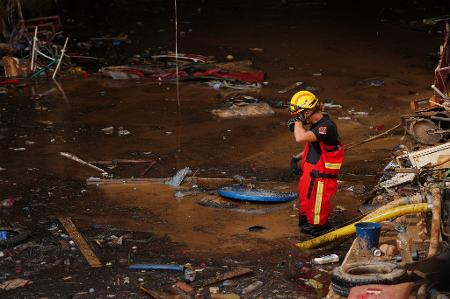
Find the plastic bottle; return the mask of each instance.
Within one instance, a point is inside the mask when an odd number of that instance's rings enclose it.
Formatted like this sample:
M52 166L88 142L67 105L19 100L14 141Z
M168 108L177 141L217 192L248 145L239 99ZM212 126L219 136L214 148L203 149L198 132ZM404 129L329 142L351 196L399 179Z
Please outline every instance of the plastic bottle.
M339 256L336 254L331 254L326 256L315 258L313 260L315 264L324 264L338 262L339 260Z
M352 112L353 115L358 116L366 117L370 114L367 112L359 111L357 112Z
M263 282L261 281L255 281L255 282L251 284L245 288L243 289L242 294L247 294L254 291L255 290L261 287L262 285L263 287Z
M189 282L193 282L195 279L196 274L195 270L190 264L186 264L184 270L184 276L185 280Z
M406 252L410 252L409 244L407 235L405 227L399 226L395 228L398 232L399 239L398 237L397 241L397 247L402 250L405 250Z

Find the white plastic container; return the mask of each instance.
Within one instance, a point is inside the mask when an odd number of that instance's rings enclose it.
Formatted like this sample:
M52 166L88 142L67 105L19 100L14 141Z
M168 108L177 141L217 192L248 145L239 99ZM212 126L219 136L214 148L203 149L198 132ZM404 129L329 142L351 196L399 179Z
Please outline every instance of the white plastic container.
M332 254L325 256L312 259L315 264L324 264L338 262L339 260L339 256L336 254Z
M256 281L254 282L242 290L242 294L244 295L252 292L261 287L264 283L261 281Z

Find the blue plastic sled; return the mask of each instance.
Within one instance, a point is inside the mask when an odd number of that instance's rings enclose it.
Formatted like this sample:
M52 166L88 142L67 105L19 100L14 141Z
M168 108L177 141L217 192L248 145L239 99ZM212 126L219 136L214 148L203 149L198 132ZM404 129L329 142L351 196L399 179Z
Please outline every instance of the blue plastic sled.
M277 203L288 202L293 200L297 198L297 193L292 193L278 192L260 189L252 189L244 187L240 185L235 185L231 186L227 186L219 188L218 193L220 196L231 199L243 201L258 202L266 202Z

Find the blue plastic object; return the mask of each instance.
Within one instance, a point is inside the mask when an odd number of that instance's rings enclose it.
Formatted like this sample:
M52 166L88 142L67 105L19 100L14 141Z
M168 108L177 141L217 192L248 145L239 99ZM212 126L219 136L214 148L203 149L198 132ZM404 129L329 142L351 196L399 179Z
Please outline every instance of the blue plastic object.
M219 188L218 193L220 196L231 199L244 201L257 202L270 202L275 203L288 202L293 200L298 197L297 193L290 193L278 192L260 189L249 188L239 185L232 185Z
M134 265L129 265L128 269L131 270L166 270L182 272L184 271L184 266L180 265L171 265L151 264L132 264Z
M7 231L2 230L1 232L0 230L0 240L6 240L8 237L8 235Z
M379 236L380 236L381 224L372 222L360 222L355 224L356 232L357 238L358 236L358 241L359 249L367 250L371 250L373 248L378 248Z

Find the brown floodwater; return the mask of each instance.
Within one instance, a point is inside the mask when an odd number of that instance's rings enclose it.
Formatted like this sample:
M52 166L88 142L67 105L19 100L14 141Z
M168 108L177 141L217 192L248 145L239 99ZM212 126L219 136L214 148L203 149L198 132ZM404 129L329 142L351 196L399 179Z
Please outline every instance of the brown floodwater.
M33 83L28 86L9 90L8 95L0 99L1 113L0 167L5 168L0 174L0 197L21 197L18 206L32 206L32 223L51 219L60 215L70 216L82 230L94 225L109 225L125 231L149 232L181 245L177 250L190 256L217 256L238 255L248 251L259 257L278 248L288 248L306 237L299 234L295 202L271 206L239 203L237 210L210 208L199 205L199 201L215 189L210 187L180 198L175 196L177 190L159 183L113 185L90 188L85 187L85 178L100 175L96 171L59 156L60 151L70 152L88 161L142 158L153 158L157 161L145 177L170 177L180 168L189 167L200 177L255 177L258 186L283 191L296 191L297 178L289 173L289 162L292 155L302 150L284 124L290 116L285 110L275 108L276 114L270 117L224 120L214 118L209 110L226 99L227 93L192 82L179 84L179 108L175 84L156 84L143 81L113 81L91 72L89 78L68 78L60 80L65 96L57 89L36 100L31 99L32 94L44 93L55 86L51 83ZM264 71L268 85L245 94L271 101L288 101L294 91L283 94L276 92L299 80L318 89L316 93L320 99L342 105L342 109L328 111L338 127L343 144L350 144L368 138L371 127L382 125L387 129L397 124L401 115L409 112L409 101L429 96L435 62L428 56L438 49L441 38L436 29L416 30L394 18L380 23L381 17L372 14L350 18L348 13L337 9L333 12L323 5L305 6L292 1L284 5L276 1L251 2L244 4L238 2L181 4L179 17L180 31L185 32L179 40L179 52L216 56L217 61L226 61L226 55L233 55L235 60L251 60L255 67ZM149 7L138 1L136 7L128 8L132 13L126 16L111 8L110 15L100 18L96 27L87 28L94 18L66 24L68 34L72 33L81 41L88 36L125 32L130 34L131 43L123 55L139 54L147 48L173 50L173 26L170 5L161 2ZM333 207L339 206L336 219L340 224L357 216L357 209L365 196L350 190L373 187L390 157L390 150L402 141L403 133L399 130L392 136L347 150L341 176L341 187L333 200ZM111 171L120 177L139 177L143 165L116 168ZM355 82L368 78L384 79L384 85L377 87L360 85ZM4 223L19 223L24 222L17 210L3 216ZM369 112L367 117L350 116L350 110ZM115 131L110 135L104 134L100 129L114 125ZM262 232L250 232L248 228L257 225L266 227ZM117 136L118 127L131 131L131 135ZM248 48L262 48L257 53ZM20 147L25 147L26 151L14 151ZM263 212L251 213L252 208Z

